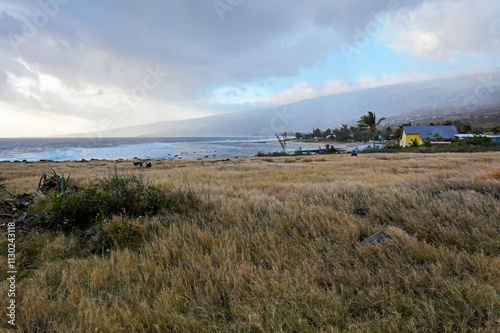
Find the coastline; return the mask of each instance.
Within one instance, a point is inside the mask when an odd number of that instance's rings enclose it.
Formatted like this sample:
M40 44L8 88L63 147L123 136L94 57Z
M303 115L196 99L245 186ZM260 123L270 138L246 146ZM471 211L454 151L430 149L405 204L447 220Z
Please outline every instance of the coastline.
M257 143L263 145L262 148L269 147L269 149L262 149L256 150L250 147L242 148L235 147L231 150L221 151L220 146L214 146L200 147L184 143L180 144L172 144L163 148L166 151L162 157L136 154L138 155L133 157L118 156L115 158L108 158L100 156L97 154L92 157L88 155L80 156L82 158L53 159L49 158L44 158L37 160L31 159L24 156L17 159L9 160L0 160L0 163L33 163L38 162L42 163L47 162L53 163L72 162L79 163L83 162L96 161L121 162L131 161L192 161L222 159L246 159L255 157L259 151L270 153L277 151L281 151L281 147L278 141L263 141ZM327 144L332 145L338 150L349 152L363 143L318 142L301 142L289 141L287 144L287 152L291 154L296 150L300 149L305 150L318 149L320 146L323 150Z

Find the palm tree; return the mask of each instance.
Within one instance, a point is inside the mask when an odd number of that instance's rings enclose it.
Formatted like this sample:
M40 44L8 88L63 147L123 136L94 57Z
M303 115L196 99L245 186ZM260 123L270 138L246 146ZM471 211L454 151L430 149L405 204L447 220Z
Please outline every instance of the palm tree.
M358 128L361 130L368 130L372 133L373 141L373 148L375 151L375 134L377 130L377 126L384 120L387 118L382 118L377 121L375 113L369 110L367 115L365 115L361 116L360 120L358 120Z

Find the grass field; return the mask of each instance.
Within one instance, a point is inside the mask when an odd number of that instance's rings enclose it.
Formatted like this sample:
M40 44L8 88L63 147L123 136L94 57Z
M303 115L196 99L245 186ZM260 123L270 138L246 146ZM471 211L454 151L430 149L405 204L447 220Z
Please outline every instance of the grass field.
M186 210L168 211L142 218L134 233L134 241L125 247L115 246L104 252L96 252L89 247L96 238L69 231L40 231L16 235L18 273L16 291L18 329L28 332L419 332L500 332L500 152L467 154L367 154L354 157L346 155L264 158L223 161L158 161L149 169L137 169L129 162L0 163L0 181L10 193L34 192L41 175L54 169L58 174L71 175L72 184L83 186L109 174L116 167L121 174L141 174L153 184L165 190L183 191L197 197ZM381 229L392 238L374 245L364 245L360 242ZM2 293L7 294L7 260L0 260ZM30 212L40 214L51 207L45 200L37 199ZM7 231L2 228L1 249L3 258L7 258ZM1 297L0 305L5 312L9 298ZM8 329L7 316L2 315L1 326ZM128 218L123 216L112 216L110 223ZM3 192L0 199L10 196Z

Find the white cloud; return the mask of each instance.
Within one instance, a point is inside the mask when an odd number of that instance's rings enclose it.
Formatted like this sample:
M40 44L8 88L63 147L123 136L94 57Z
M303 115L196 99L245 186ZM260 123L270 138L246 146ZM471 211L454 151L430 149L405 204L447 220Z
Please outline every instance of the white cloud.
M347 81L343 80L328 80L326 81L325 81L322 88L321 89L322 95L328 95L346 92L353 90L353 88Z
M3 137L18 137L29 136L33 137L52 136L81 132L82 128L86 128L90 130L94 128L94 124L91 122L76 116L56 114L35 110L27 110L31 116L27 116L20 117L17 109L6 103L0 102L0 119L3 119L0 123L0 132Z
M432 79L436 77L429 75L415 74L403 73L398 74L386 75L380 78L371 76L364 76L360 77L357 83L357 89L363 89L376 88L386 86L399 84L413 82L422 81Z
M250 104L255 105L281 105L295 102L307 99L318 97L319 93L318 89L306 81L302 81L293 85L289 88L283 91L281 91L263 99L250 101Z
M40 73L39 80L39 87L40 89L45 91L56 92L60 90L62 86L62 82L57 78L51 75L41 74Z
M451 53L457 52L464 53L476 53L494 56L500 56L500 2L488 0L446 0L444 1L426 1L421 6L409 11L401 11L391 19L390 23L384 31L383 36L388 44L397 51L410 50L420 57L432 57L444 59Z
M344 80L328 80L316 85L304 81L296 83L289 88L285 90L275 93L270 96L249 102L255 106L273 106L286 104L308 99L347 92L364 89L376 88L386 86L412 82L423 81L441 77L441 76L429 75L413 73L399 73L401 74L386 75L381 78L372 76L361 76L355 83L350 83ZM447 77L444 74L442 77Z

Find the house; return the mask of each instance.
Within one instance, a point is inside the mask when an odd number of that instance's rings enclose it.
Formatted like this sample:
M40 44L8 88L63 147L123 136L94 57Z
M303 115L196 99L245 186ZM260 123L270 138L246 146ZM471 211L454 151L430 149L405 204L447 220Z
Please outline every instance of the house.
M445 139L455 139L455 137L458 133L455 126L403 126L403 132L402 137L400 141L400 146L404 147L408 147L412 141L416 139L419 145L423 144L423 140L428 139Z

